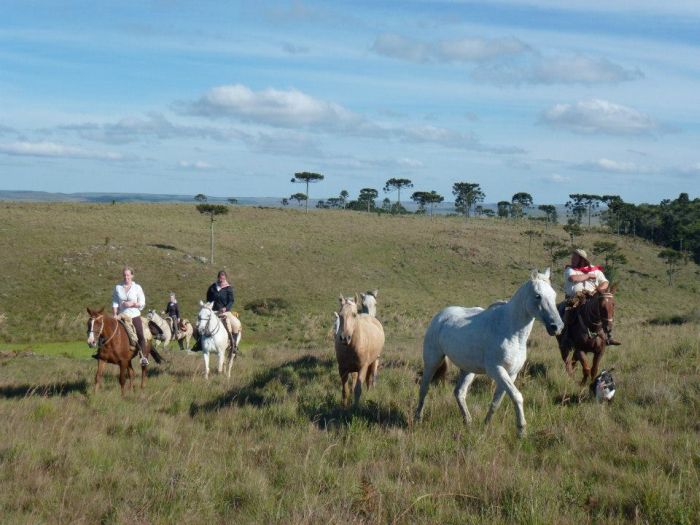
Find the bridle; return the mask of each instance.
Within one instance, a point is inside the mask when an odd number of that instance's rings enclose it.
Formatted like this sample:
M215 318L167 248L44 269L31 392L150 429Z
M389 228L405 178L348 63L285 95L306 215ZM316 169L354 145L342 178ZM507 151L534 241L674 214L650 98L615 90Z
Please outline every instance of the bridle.
M114 330L112 334L105 340L103 340L102 335L103 330L105 325L104 315L101 314L93 318L92 315L89 320L88 341L92 338L93 341L95 341L96 347L99 349L103 347L108 343L116 336L117 330ZM94 330L94 326L96 321L100 321L99 330L95 337Z
M600 292L595 296L591 298L595 300L596 305L595 320L591 311L594 308L586 308L587 302L581 309L579 316L579 321L587 331L589 326L593 327L595 331L593 333L597 333L599 328L602 328L607 335L612 331L613 323L613 317L607 317L603 318L601 315L601 303L606 302L613 299L613 294L609 292Z
M202 330L202 335L206 337L212 337L222 328L223 324L214 313L212 309L206 308L202 309L210 312L209 318L206 320L206 324L203 331ZM216 325L214 329L210 329L209 326L214 319L216 319ZM198 321L201 322L205 320L202 316L200 311L200 315L198 315Z

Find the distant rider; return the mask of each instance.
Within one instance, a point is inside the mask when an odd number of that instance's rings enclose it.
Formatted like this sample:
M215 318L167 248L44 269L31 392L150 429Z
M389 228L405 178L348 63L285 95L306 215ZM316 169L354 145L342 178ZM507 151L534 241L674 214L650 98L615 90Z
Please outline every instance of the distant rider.
M174 292L170 292L170 299L165 308L165 313L172 321L172 338L176 339L179 332L179 328L180 316L178 303Z

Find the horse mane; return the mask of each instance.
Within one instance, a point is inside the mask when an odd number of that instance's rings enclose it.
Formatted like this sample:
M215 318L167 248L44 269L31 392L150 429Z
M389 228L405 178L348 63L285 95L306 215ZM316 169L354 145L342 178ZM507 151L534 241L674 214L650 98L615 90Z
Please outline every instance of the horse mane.
M506 300L497 300L489 305L487 308L488 309L496 308L504 305L508 304L508 301Z

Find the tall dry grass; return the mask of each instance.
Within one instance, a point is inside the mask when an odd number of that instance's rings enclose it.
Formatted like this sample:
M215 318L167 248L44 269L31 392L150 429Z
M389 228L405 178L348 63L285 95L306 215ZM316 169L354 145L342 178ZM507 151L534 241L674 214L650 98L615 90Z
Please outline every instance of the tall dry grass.
M216 226L221 234L218 249L238 288L237 306L241 311L247 344L230 381L217 376L204 382L201 356L171 351L166 365L155 368L145 391L120 398L116 370L109 370L103 391L92 393L95 364L85 343L66 343L58 350L39 341L83 338L85 304L98 306L107 302L122 263L133 264L151 302L175 288L187 316L217 270L187 256L207 254L206 226L187 206L127 206L138 227L130 233L109 205L3 205L0 215L23 240L13 257L1 253L9 278L0 283L0 310L8 315L0 353L0 513L5 523L696 523L700 521L700 325L690 313L697 307L697 275L691 266L683 269L682 287L668 288L663 283L663 268L647 244L620 240L630 261L618 299L619 336L625 346L608 349L603 365L614 366L619 389L613 404L599 406L565 373L554 341L537 325L530 340L529 359L517 382L525 398L529 437L516 439L514 411L507 398L487 429L482 423L494 386L485 377L476 380L467 400L476 423L467 429L463 424L452 394L452 383L430 389L423 422L413 425L422 336L431 315L446 304L484 305L508 295L527 277L525 241L519 236L520 225L447 219L379 217L348 213L311 214L239 208ZM339 409L340 387L328 333L338 293L380 287L379 314L388 337L377 387L354 409ZM289 305L268 315L257 315L238 307L262 298L283 298ZM175 250L151 246L174 242L165 225L171 220L179 240ZM680 324L663 324L675 312L684 316ZM34 304L37 292L46 299L43 305Z

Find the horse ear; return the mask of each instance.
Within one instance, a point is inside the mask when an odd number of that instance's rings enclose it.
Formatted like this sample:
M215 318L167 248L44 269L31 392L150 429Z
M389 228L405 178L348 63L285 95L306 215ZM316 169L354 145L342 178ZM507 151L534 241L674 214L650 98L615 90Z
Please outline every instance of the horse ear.
M339 302L341 306L345 303L345 299L343 295L341 294L339 294Z
M201 300L199 302L200 307L204 307L205 303Z
M539 273L537 269L532 269L531 272L530 276L531 280L536 280L538 276Z
M376 289L371 292L371 294L376 298L378 295L378 289Z
M360 297L356 291L355 296L355 304L359 306L360 305L362 304Z
M88 307L86 307L87 313L91 316L93 315L93 311Z
M550 273L551 275L550 268L551 267L547 267L544 271L544 275L548 280L550 277Z

